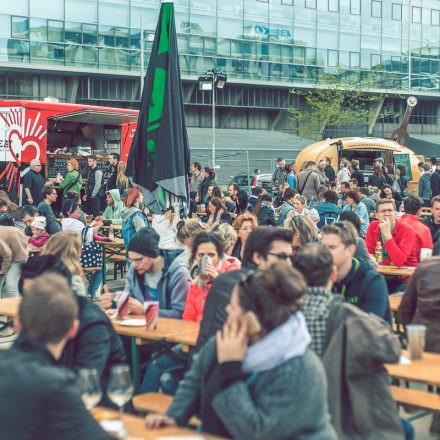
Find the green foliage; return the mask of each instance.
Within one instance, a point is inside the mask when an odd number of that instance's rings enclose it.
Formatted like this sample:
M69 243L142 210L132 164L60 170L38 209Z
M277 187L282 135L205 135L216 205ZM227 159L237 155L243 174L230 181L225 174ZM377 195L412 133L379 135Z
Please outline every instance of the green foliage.
M326 126L341 126L353 124L368 124L372 118L382 118L390 114L384 113L378 113L378 105L383 102L387 95L373 91L376 87L368 81L360 81L355 84L340 76L327 74L322 77L320 83L316 88L309 90L290 90L290 92L304 97L305 107L301 109L295 108L289 108L289 118L294 130L299 137L312 138L318 140L322 139Z

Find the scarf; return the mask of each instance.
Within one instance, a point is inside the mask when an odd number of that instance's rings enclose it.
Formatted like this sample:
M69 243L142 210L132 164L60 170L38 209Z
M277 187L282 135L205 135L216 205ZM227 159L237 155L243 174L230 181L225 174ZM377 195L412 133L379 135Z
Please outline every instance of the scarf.
M273 330L257 342L249 346L244 360L242 366L243 373L258 373L273 369L286 361L296 357L299 357L304 355L311 341L311 337L308 331L303 313L298 311L293 315L284 323Z

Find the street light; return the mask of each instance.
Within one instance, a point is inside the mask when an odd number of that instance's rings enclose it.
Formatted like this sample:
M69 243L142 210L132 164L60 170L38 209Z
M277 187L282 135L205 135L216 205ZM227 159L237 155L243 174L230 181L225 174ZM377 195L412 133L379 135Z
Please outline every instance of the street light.
M221 89L225 87L227 80L227 75L223 72L217 68L213 68L200 75L198 79L199 91L212 91L212 167L215 168L215 145L216 141L215 136L215 98L216 88Z

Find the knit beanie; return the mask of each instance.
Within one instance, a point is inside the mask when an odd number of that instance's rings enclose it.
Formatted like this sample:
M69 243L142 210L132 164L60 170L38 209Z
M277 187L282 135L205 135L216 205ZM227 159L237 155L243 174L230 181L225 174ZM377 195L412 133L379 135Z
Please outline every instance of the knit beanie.
M137 232L131 239L128 244L127 251L132 251L151 258L155 258L159 256L159 245L160 237L154 229L150 227L144 227Z

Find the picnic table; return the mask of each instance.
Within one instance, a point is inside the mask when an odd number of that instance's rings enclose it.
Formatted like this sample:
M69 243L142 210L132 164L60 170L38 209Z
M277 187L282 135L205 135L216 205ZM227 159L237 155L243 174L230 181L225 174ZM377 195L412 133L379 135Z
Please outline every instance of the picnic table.
M403 295L397 294L398 295L394 294L395 295L389 295L388 300L389 298L389 301L390 309L393 314L397 314L399 307L402 301Z
M393 266L380 265L376 266L376 271L381 274L385 276L396 277L410 277L413 275L416 268L414 267L403 267Z
M124 240L120 238L116 238L111 241L97 241L96 243L100 245L102 248L103 262L102 266L103 280L103 286L106 282L107 258L114 256L126 257L123 251L125 251L125 247Z
M0 299L0 316L4 316L12 318L16 317L18 313L18 309L21 301L21 297L12 297L10 298L6 298Z

